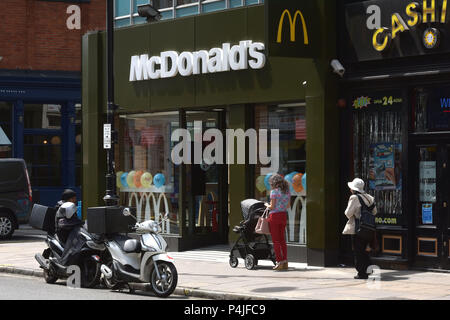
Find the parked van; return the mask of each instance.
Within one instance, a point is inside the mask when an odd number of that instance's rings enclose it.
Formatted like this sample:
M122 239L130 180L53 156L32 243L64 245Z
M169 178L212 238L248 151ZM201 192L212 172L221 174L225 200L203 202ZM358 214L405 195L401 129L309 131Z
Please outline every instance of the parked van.
M28 173L25 161L21 159L6 158L8 159L0 159L0 240L10 239L15 231L19 226L21 224L27 223L29 219L32 206L32 192Z

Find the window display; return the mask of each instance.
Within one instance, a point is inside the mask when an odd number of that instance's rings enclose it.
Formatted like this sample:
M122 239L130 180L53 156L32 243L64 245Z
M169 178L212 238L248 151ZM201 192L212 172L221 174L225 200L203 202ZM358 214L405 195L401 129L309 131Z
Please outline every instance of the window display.
M401 172L402 144L402 125L400 108L392 104L382 105L375 102L382 99L367 97L367 103L362 107L360 103L357 108L354 104L353 123L353 176L358 177L368 182L366 185L366 192L374 196L378 211L377 218L377 223L399 224L399 220L391 215L397 216L402 214L402 187ZM389 219L385 218L387 215Z
M122 140L119 163L116 176L118 189L122 196L122 204L136 207L138 220L152 219L159 222L164 214L169 214L170 221L162 225L162 232L168 234L179 234L178 215L179 182L177 166L172 163L170 154L174 144L170 139L172 132L179 127L178 112L167 112L169 113L121 116L120 123L122 130L120 139Z
M279 129L279 174L283 175L290 185L291 201L291 206L288 212L287 237L288 242L300 244L306 244L306 162L306 140L307 136L306 127L306 103L293 103L291 104L269 105L259 105L255 106L255 129ZM261 170L263 166L258 163L255 167L255 198L262 201L268 201L268 197L270 192L270 186L268 182L270 175L262 175ZM268 154L270 154L270 146L268 146Z

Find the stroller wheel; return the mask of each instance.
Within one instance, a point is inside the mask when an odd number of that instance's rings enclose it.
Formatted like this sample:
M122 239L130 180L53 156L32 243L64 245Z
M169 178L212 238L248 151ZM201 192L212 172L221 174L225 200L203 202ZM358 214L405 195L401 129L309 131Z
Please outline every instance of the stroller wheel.
M238 265L238 260L235 256L231 256L229 260L229 263L232 268L236 268Z
M245 259L245 266L248 270L252 270L256 267L257 263L257 261L253 255L249 254L248 254Z

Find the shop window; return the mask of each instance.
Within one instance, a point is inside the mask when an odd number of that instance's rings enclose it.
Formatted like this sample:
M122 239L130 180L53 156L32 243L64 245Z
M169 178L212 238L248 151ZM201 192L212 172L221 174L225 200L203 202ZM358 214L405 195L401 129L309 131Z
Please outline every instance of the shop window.
M26 134L24 137L24 158L26 162L32 186L58 186L62 184L61 173L61 138L59 135L49 134L35 135L37 134Z
M412 110L413 118L412 116L413 124L412 122L413 131L417 133L423 133L437 131L450 131L450 87L426 88L421 87L413 89L412 100Z
M24 104L24 129L61 129L61 105L55 104Z
M160 222L162 215L169 213L170 223L163 225L162 232L166 234L179 234L178 216L179 182L178 174L179 174L178 166L174 165L171 160L171 150L175 144L170 141L172 132L178 128L178 112L172 113L121 116L120 123L120 159L117 165L117 186L120 191L123 204L136 207L138 219L142 220L153 219Z
M356 98L353 104L354 109L353 118L353 175L350 179L357 177L364 179L366 192L374 196L378 211L377 218L378 223L398 224L400 220L396 218L402 214L402 180L401 176L402 134L401 108L402 102L401 95L392 93L382 93Z
M13 139L12 138L11 122L12 116L12 103L4 102L0 102L0 127L3 132L8 140L12 143ZM5 138L5 141L0 141L0 158L7 158L12 157L12 146Z
M306 127L306 110L305 103L291 103L293 104L269 105L259 105L255 106L255 129L279 129L279 173L287 177L290 182L291 200L291 207L288 213L287 237L288 242L306 244L306 155L306 140L307 136ZM266 186L267 180L261 171L262 166L258 164L255 167L255 198L264 201L268 201L269 191ZM269 143L269 150L268 155L271 152Z

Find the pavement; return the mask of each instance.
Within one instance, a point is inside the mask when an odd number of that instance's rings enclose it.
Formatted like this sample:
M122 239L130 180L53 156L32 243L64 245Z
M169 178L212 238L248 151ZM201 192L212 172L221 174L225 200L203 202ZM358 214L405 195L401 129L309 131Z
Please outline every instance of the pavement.
M450 273L409 270L375 270L375 274L367 280L354 280L355 271L352 267L340 268L328 268L314 267L299 263L290 263L288 271L272 271L273 264L269 261L261 260L255 270L247 270L241 258L237 268L231 268L228 262L229 256L228 246L214 246L205 248L183 252L168 252L174 259L179 276L177 289L174 294L207 299L224 300L401 300L406 299L429 300L450 300ZM43 251L46 247L41 235L19 242L13 240L0 243L0 273L12 273L29 276L42 277L43 273L34 258L34 254Z

